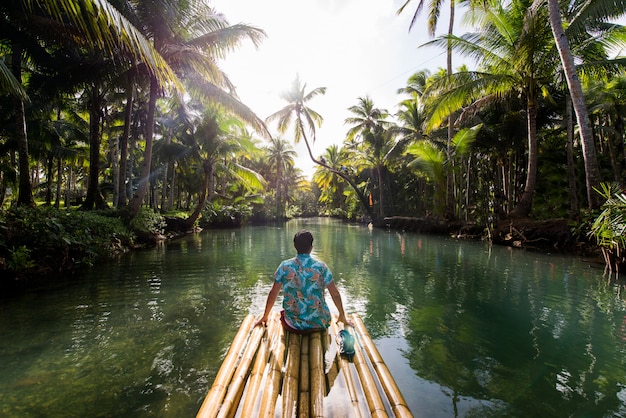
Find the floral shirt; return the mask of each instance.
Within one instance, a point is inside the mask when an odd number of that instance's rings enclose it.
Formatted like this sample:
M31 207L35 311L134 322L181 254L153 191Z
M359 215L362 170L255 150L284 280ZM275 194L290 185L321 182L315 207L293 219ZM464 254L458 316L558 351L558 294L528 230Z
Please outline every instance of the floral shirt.
M276 270L274 280L282 285L283 291L283 306L285 318L290 325L297 329L304 330L329 328L331 317L330 312L324 298L325 294L325 289L332 281L332 273L325 263L314 259L308 254L298 254L296 257L283 261Z

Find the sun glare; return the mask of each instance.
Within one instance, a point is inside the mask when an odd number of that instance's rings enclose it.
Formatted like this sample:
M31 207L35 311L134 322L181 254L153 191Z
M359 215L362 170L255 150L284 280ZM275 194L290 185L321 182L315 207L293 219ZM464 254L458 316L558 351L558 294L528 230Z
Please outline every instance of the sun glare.
M349 115L347 108L356 104L359 97L369 95L377 106L393 112L393 108L400 100L396 93L398 88L404 86L412 72L425 68L435 69L438 65L425 59L425 53L417 50L417 46L427 40L426 33L418 28L409 33L408 26L409 14L397 16L395 12L401 3L397 1L363 0L332 0L312 1L270 0L261 2L257 0L213 0L211 4L219 12L224 14L231 24L243 23L263 29L268 35L257 50L250 42L246 42L222 63L222 67L236 86L239 97L263 119L286 105L279 95L290 87L297 74L307 86L307 91L319 87L327 87L327 93L309 102L310 107L322 115L324 123L317 131L317 140L313 147L314 156L319 156L332 144L341 145L348 129L343 122ZM294 146L298 154L297 165L309 178L314 169L304 145ZM429 50L430 55L437 56L441 51ZM288 140L292 139L289 132L283 136ZM275 126L269 125L270 130L275 133Z

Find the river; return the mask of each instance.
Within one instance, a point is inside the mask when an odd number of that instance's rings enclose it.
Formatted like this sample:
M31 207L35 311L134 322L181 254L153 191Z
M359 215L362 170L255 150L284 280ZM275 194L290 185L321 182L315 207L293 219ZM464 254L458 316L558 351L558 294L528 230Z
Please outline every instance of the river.
M168 242L153 249L133 252L82 273L79 277L51 277L48 284L0 301L0 417L194 417L241 322L248 313L261 314L277 263L294 255L292 237L299 228L311 229L315 238L313 255L328 262L348 311L360 314L416 417L626 417L626 307L623 282L607 279L601 270L574 256L542 254L472 242L351 225L327 219L292 220L281 226L249 226L235 230L211 230Z

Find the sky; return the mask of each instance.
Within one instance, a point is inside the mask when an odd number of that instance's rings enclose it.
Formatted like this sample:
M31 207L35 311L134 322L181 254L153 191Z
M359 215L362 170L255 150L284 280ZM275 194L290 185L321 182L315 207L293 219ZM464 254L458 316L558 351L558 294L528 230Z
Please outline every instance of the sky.
M319 113L324 119L322 126L316 129L317 140L313 145L313 154L318 158L332 143L341 146L349 128L343 121L353 115L346 109L357 104L359 97L369 96L376 107L395 113L397 104L405 97L397 94L398 89L405 86L409 76L420 70L427 69L433 72L445 67L445 52L435 47L418 47L431 39L428 34L424 10L410 32L409 26L415 7L412 3L400 16L395 13L404 0L209 0L212 7L227 18L230 24L244 23L264 30L267 36L257 48L247 39L220 64L236 87L239 98L263 120L289 103L280 98L280 92L288 91L297 75L306 86L305 93L319 87L326 87L326 93L309 101L308 106ZM290 141L298 154L296 165L310 179L316 165L309 158L304 143L294 144L292 130L278 136ZM444 10L441 15L437 35L443 34L447 28L448 18ZM274 122L268 126L273 135L278 133ZM454 67L462 64L454 62Z

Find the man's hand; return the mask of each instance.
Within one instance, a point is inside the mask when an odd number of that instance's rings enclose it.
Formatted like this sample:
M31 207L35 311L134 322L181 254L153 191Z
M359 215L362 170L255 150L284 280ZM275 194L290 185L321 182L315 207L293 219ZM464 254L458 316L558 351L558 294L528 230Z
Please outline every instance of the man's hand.
M254 327L256 327L261 325L266 326L267 320L267 316L262 316L254 325Z
M349 326L354 327L354 323L348 319L346 318L345 314L341 314L338 318L338 321L342 322L344 325L348 325Z

